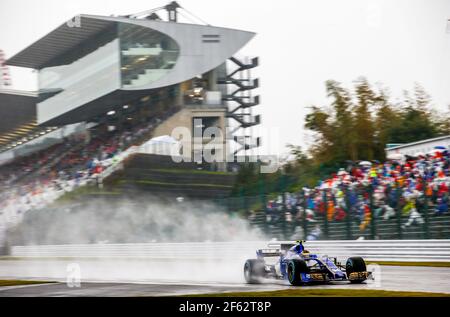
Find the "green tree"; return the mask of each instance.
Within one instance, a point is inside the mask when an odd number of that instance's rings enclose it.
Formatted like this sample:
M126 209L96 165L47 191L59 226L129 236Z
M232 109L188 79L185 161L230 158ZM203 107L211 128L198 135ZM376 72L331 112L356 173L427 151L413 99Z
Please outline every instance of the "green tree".
M288 145L290 151L294 158L284 169L285 173L292 176L296 178L296 183L292 189L295 190L307 186L312 187L316 185L320 179L320 175L317 166L315 166L313 161L303 150L300 146Z
M375 93L372 89L366 78L362 77L355 82L355 91L357 102L354 111L354 127L355 141L358 155L356 159L365 160L373 160L375 153L375 125L372 118L371 110L377 102L377 97Z
M332 152L327 149L333 148L334 137L333 132L334 130L332 126L329 121L331 117L321 109L317 107L312 107L311 113L307 114L305 120L305 127L310 130L316 132L318 136L315 144L311 147L310 151L313 155L318 161L326 161L335 160ZM293 148L293 153L298 159L298 152Z
M305 119L305 127L317 133L316 143L309 150L311 161L318 167L317 172L321 174L342 165L346 160L384 160L386 143L407 143L450 133L450 124L447 115L435 115L432 109L432 99L421 86L416 84L412 94L406 93L403 101L398 104L391 103L387 90L383 88L373 89L368 80L361 76L354 83L354 94L350 94L340 83L330 80L326 82L326 92L332 103L327 108L314 106Z
M337 161L342 161L348 159L356 160L358 156L356 144L356 137L354 127L354 119L352 113L352 97L348 90L344 89L339 82L331 80L326 82L327 96L333 99L331 105L334 107L335 119L332 125L333 133L333 138L331 151L333 152L334 160Z
M433 121L431 109L431 98L420 85L416 84L414 90L414 97L411 97L409 93L405 92L404 106L400 114L401 119L397 125L391 129L389 137L389 143L407 143L421 140L431 138L438 136L438 123Z
M381 160L385 160L385 149L386 145L392 141L392 130L400 124L400 114L397 108L389 102L389 94L385 89L381 88L377 97L377 107L374 121L375 133L375 155L376 159Z

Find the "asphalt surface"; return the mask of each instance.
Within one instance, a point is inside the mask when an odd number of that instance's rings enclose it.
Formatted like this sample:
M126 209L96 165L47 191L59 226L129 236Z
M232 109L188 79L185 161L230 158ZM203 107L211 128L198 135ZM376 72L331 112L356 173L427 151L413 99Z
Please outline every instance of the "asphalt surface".
M241 263L236 262L206 263L172 263L163 261L153 262L138 260L96 260L66 260L0 260L0 279L22 279L58 281L60 283L20 286L0 287L0 297L15 296L48 296L53 297L72 296L166 296L196 294L278 290L294 288L283 281L275 281L269 280L265 283L257 285L248 285L243 282ZM342 282L323 285L305 286L301 288L328 288L367 289L450 293L450 268L381 266L380 271L375 281L359 285L355 285ZM81 273L81 287L69 287L66 282L68 269L67 265L73 263L79 265Z

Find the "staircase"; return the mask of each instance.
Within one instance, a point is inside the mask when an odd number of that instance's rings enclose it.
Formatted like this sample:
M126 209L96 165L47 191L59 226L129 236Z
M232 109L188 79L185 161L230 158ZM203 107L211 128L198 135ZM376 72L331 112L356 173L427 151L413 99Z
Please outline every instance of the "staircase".
M129 64L125 63L122 73L123 79L123 88L132 88L145 85L164 77L173 67L178 56L178 51L163 51L161 47L154 47L150 48L142 47L132 47L122 52L124 57L131 57L132 59L139 57L137 65L133 62Z
M125 81L124 88L129 88L138 86L142 86L146 84L150 83L166 75L170 70L171 69L145 69L144 73L138 75L134 77L136 79Z

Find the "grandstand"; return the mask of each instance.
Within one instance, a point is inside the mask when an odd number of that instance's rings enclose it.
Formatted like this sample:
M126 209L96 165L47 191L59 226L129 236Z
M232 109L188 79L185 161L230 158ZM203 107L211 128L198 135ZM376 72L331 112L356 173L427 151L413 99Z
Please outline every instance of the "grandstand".
M227 124L226 117L233 118L242 125L246 127L259 123L259 117L228 110L227 103L238 102L238 109L248 109L257 104L258 99L245 101L238 94L257 87L257 81L250 78L237 80L233 76L258 65L256 59L250 64L243 63L232 56L256 34L249 32L203 25L180 23L176 21L162 21L145 15L139 18L132 16L109 17L86 15L81 15L72 19L78 21L79 27L72 25L70 20L9 59L5 64L36 69L38 74L39 90L33 99L29 99L26 113L14 105L21 102L18 94L12 96L10 92L2 92L2 108L7 108L10 116L21 118L20 122L13 122L7 128L12 133L23 125L54 128L85 122L118 126L128 120L139 120L162 107L184 106L183 120L166 124L171 128L180 123L191 130L193 117L215 124L224 129ZM8 139L7 131L0 131L5 142L2 149L14 154L18 152L16 148L24 146L29 136L25 134L23 140ZM230 73L226 62L230 57L239 68ZM236 86L237 90L228 95L228 85ZM35 131L29 131L28 135L33 135Z
M248 109L259 103L259 98L250 99L240 96L242 92L257 88L257 80L232 77L245 73L258 64L256 59L247 64L233 57L255 34L251 32L196 24L178 23L176 10L181 8L178 4L172 3L164 7L169 13L170 21L162 21L153 10L125 16L107 16L79 15L65 23L6 61L7 65L31 68L37 70L39 91L34 93L2 90L0 94L2 121L0 133L0 161L4 163L63 142L66 138L83 135L87 144L92 135L103 129L116 133L170 112L174 115L166 117L152 136L169 135L175 127L185 127L194 135L194 120L202 120L202 131L209 127L218 127L224 132L230 118L245 128L259 123L259 118L238 110ZM189 157L194 150L190 140L183 144L183 154ZM234 102L239 106L231 111L228 106ZM235 66L233 70L227 62L229 58ZM232 136L228 141L243 140ZM225 161L226 152L219 155ZM229 86L237 89L229 93ZM247 149L251 146L244 143L243 148ZM178 114L173 113L174 108L178 110Z
M229 172L227 161L239 153L260 145L260 139L247 134L251 127L260 123L260 116L252 114L252 108L259 104L259 97L250 93L260 85L250 72L259 63L257 58L240 60L233 56L255 36L253 32L195 24L180 23L177 19L179 6L172 4L162 8L168 11L170 20L164 21L152 10L125 16L107 16L79 15L61 25L5 62L9 65L37 69L39 88L38 92L22 92L9 89L0 91L0 226L21 223L27 211L46 209L55 201L70 200L71 204L94 198L120 199L144 193L173 201L182 197L194 200L212 200L231 211L249 215L249 220L269 236L276 238L346 239L449 238L448 204L450 183L448 150L434 147L441 144L448 148L448 137L401 145L385 151L402 151L402 158L383 163L371 162L344 168L316 188L306 188L289 194L287 188L264 192L259 197L250 197L244 191L242 197L230 197L236 176ZM216 163L193 159L211 139L195 137L209 128L225 129L232 126L230 135L223 139ZM193 138L172 138L178 149L176 155L186 162L175 162L170 154L149 151L144 145L159 138L170 138L173 128L183 127ZM236 145L230 154L225 150L231 143ZM5 229L0 227L0 242ZM392 200L391 193L398 195Z
M436 145L426 154L421 152L398 159L391 159L384 163L363 161L353 162L337 171L330 178L322 180L315 188L303 188L295 192L287 193L286 187L277 190L278 197L272 198L275 193L265 193L260 197L245 197L247 201L240 206L262 206L250 212L249 220L272 237L280 239L294 239L303 237L309 240L322 239L448 239L450 235L450 149L446 143L446 138L442 138L440 145ZM267 201L267 195L272 195L271 199Z
M251 78L250 70L258 65L257 58L242 61L233 56L256 35L252 32L178 21L178 11L184 8L173 2L159 9L167 11L169 18L166 22L153 10L122 16L79 15L64 23L6 61L5 65L35 69L38 80L38 92L30 92L0 89L0 176L2 223L18 223L27 211L45 206L84 185L100 186L103 191L128 191L132 188L156 192L162 195L202 198L225 197L230 192L234 176L227 174L226 160L238 153L259 145L260 141L249 138L246 128L259 124L261 118L252 114L250 109L259 104L259 97L249 97L249 91L258 88L258 80ZM175 167L169 156L159 157L150 153L136 153L136 148L153 138L170 135L175 127L184 127L193 137L209 128L218 128L222 131L233 125L233 132L221 141L222 147L217 149L215 164L207 164L202 160ZM181 154L185 160L193 160L210 139L180 139ZM233 143L235 150L231 154L226 151L228 143ZM200 142L200 147L194 146L194 142Z

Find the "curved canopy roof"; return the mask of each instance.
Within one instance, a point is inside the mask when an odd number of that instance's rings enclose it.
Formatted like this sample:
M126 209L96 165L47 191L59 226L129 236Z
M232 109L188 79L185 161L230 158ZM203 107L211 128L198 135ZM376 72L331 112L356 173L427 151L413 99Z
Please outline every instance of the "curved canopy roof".
M204 25L169 22L124 17L81 15L68 21L6 61L8 65L31 68L40 70L40 76L46 73L44 68L63 65L77 67L83 70L85 65L95 56L112 47L112 55L117 55L117 61L109 68L102 68L102 80L96 78L95 85L91 85L88 79L96 73L85 72L86 80L76 79L66 90L59 81L55 87L40 87L58 89L54 91L40 91L40 97L45 93L57 93L45 99L37 101L37 121L39 125L57 126L77 122L86 121L111 109L112 105L125 104L162 88L170 87L205 73L220 66L254 37L256 33L240 30ZM171 69L154 80L143 82L140 78L149 74L153 76L155 70L144 65L133 85L121 80L125 73L121 64L133 50L141 54L139 46L123 49L120 43L126 43L122 30L130 25L133 29L148 30L155 34L159 32L174 40L179 51ZM81 62L86 64L75 64Z
M6 61L7 65L37 69L41 69L47 67L68 64L89 53L89 40L96 37L97 43L99 38L106 37L107 42L113 37L117 37L117 24L122 22L146 26L162 32L167 31L170 33L176 30L177 34L182 29L187 30L182 35L183 37L194 29L200 28L207 33L214 30L239 34L244 37L236 42L235 46L241 46L249 41L256 33L211 26L180 23L121 17L114 17L87 15L78 15L63 24ZM208 41L215 42L214 38Z
M67 53L70 53L73 49L89 39L103 34L108 30L114 27L115 22L111 21L91 18L81 15L63 24L45 36L32 44L14 56L7 60L6 64L13 66L25 67L27 68L40 69L46 67L60 65L63 63L69 63L71 59L76 60L76 56L70 58ZM64 54L68 60L62 62L60 59Z

